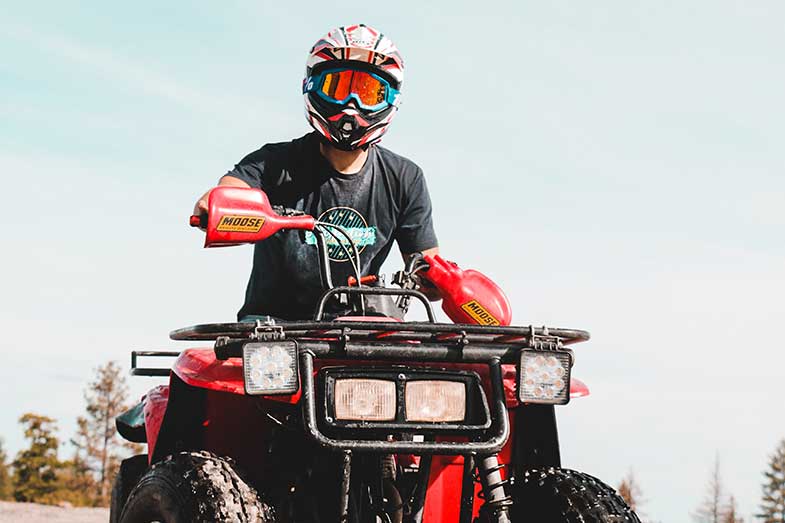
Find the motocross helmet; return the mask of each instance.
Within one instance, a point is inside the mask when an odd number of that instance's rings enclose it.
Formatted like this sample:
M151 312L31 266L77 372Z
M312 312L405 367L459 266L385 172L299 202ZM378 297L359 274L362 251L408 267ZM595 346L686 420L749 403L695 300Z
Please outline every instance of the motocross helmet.
M398 108L403 77L403 61L394 43L380 32L366 25L360 24L335 28L316 43L311 50L308 58L303 86L306 116L311 126L329 143L339 149L348 151L367 147L381 139Z

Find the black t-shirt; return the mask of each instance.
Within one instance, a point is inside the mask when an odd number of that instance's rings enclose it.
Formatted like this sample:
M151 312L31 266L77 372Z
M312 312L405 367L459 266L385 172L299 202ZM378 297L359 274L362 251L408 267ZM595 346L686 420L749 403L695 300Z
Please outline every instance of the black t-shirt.
M430 199L422 171L416 164L380 146L371 146L365 164L358 173L348 175L337 172L319 152L319 135L312 133L289 142L268 144L247 156L227 174L245 181L252 187L262 189L272 204L300 210L322 221L340 225L347 229L360 250L361 271L363 275L378 273L395 240L403 253L413 253L438 246L433 228ZM322 290L315 236L308 231L282 231L272 237L255 245L253 266L246 292L245 302L238 314L239 319L250 315L268 315L285 319L306 319L311 317ZM346 255L337 242L327 235L333 283L343 286L353 271Z

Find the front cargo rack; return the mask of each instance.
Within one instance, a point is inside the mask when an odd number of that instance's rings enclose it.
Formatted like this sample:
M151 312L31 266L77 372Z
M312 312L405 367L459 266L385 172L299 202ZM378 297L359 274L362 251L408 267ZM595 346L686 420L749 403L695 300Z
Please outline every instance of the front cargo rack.
M135 350L131 352L131 375L138 376L161 377L166 377L170 375L171 369L168 367L138 367L138 358L175 358L180 355L180 351L161 351L139 350Z
M543 327L510 327L420 322L356 321L311 321L202 324L173 331L169 337L174 340L199 341L216 340L216 353L220 359L241 356L243 343L251 339L296 339L299 349L309 351L316 357L347 357L353 359L437 361L451 362L484 363L496 358L503 363L514 363L521 347L557 348L589 339L589 333L581 330Z
M175 330L170 333L171 340L201 341L214 340L220 338L241 339L248 338L265 331L278 331L283 333L286 338L301 338L318 337L322 339L332 337L339 338L351 333L352 339L369 341L383 339L387 341L403 340L422 341L442 341L457 337L468 343L516 344L527 343L534 338L551 338L561 340L562 344L567 345L588 340L590 336L587 331L572 329L526 326L489 326L464 324L416 322L369 321L363 318L363 321L336 320L332 321L285 321L264 323L258 322L215 323L196 325Z

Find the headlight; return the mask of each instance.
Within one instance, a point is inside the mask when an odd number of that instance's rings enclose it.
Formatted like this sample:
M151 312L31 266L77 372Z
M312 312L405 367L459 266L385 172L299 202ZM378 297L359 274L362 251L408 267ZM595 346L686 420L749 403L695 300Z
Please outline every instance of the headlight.
M525 403L566 404L569 400L569 394L570 372L572 364L572 353L568 351L540 351L528 350L522 350L519 371L518 395L520 401Z
M395 420L397 407L396 400L396 383L392 381L373 379L347 379L335 380L335 417L339 420L384 421Z
M361 431L343 433L343 437L352 438L363 431L376 437L399 432L425 431L431 433L469 434L474 437L490 428L492 423L487 399L482 387L479 374L471 371L451 371L439 369L417 369L400 366L383 367L355 366L322 367L318 376L318 388L323 393L317 400L324 408L320 415L322 424L337 431Z
M405 383L405 416L407 421L422 422L440 422L463 421L466 413L466 385L462 382L446 381L418 380Z
M293 394L299 389L296 343L289 342L257 343L253 342L243 345L243 365L246 394L253 395Z

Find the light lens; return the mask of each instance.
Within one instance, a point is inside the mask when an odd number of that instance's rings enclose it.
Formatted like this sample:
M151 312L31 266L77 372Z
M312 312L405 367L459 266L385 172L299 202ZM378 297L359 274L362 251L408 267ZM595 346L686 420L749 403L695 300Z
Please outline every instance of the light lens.
M386 86L379 79L367 72L348 69L326 72L321 87L321 92L328 98L338 103L345 103L351 94L355 94L359 99L362 105L368 107L374 107L384 102L386 98Z
M569 401L569 376L572 363L572 353L565 351L551 352L524 350L521 355L519 382L519 400L526 403L564 404Z
M276 342L274 343L246 343L243 348L243 362L246 393L251 395L270 394L292 394L299 389L296 346L293 342Z
M463 382L424 380L408 381L405 386L405 396L406 420L417 422L455 422L464 420L466 411L466 386Z
M347 379L336 379L334 392L335 404L335 417L339 420L372 421L390 421L395 419L396 411L396 383L392 381L373 379Z

